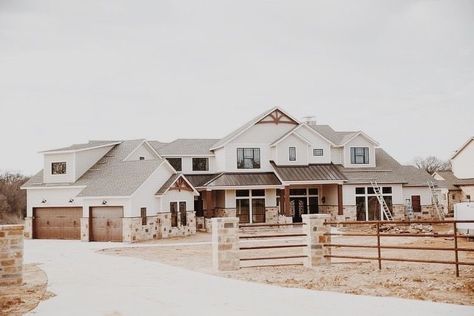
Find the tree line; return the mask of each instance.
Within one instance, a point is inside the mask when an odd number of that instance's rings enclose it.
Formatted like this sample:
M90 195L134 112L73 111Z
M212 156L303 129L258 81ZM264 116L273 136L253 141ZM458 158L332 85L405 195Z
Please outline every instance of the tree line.
M6 171L1 173L0 174L0 224L11 224L20 223L26 215L26 191L19 189L29 178L19 173L15 173Z

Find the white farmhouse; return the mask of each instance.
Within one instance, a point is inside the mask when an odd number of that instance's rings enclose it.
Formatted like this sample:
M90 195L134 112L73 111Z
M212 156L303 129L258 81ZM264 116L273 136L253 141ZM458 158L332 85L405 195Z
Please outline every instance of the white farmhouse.
M337 220L383 220L383 213L371 184L376 180L394 218L405 218L408 204L418 217L433 216L431 192L427 183L432 180L430 175L412 166L403 166L380 148L378 142L361 131L339 132L326 125L319 125L314 122L301 122L280 108L271 108L221 139L178 139L170 143L143 140L121 141L97 141L44 152L44 169L26 183L28 209L27 230L31 238L64 238L88 240L112 240L133 241L191 234L197 230L209 230L209 218L236 215L242 223L260 223L299 222L303 213L327 213Z
M454 209L454 204L465 201L471 201L474 196L474 137L470 137L454 154L450 160L452 169L445 171L438 171L433 176L438 182L443 193L443 202L448 211L452 213Z

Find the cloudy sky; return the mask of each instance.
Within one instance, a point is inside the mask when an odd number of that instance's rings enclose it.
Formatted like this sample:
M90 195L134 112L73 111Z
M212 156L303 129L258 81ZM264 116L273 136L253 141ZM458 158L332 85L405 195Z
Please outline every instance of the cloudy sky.
M40 169L43 161L37 151L97 139L123 139L144 138L170 141L176 138L219 138L257 114L273 106L281 106L298 118L313 114L319 123L329 124L340 130L363 130L380 142L389 153L405 164L416 156L436 155L445 159L469 137L474 135L474 1L380 1L289 1L251 1L69 0L0 0L0 169L16 170L31 174Z

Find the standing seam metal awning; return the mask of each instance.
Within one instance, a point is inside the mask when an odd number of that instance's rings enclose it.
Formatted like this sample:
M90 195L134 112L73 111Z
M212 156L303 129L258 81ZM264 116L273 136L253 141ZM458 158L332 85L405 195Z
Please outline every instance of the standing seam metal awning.
M300 182L317 181L336 181L334 182L346 181L347 179L338 169L335 165L331 164L312 164L305 166L278 166L272 161L271 163L275 171L278 175L283 181L293 182L302 181Z

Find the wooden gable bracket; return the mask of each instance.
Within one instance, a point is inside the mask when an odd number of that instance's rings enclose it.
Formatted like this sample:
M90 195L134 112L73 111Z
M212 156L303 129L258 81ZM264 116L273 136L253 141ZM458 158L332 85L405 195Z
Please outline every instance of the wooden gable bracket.
M173 184L169 189L170 190L176 190L180 192L183 190L184 191L194 191L192 187L181 177L179 177Z
M266 123L273 124L291 124L295 125L299 124L282 112L277 109L271 113L258 122L257 124L262 124Z

